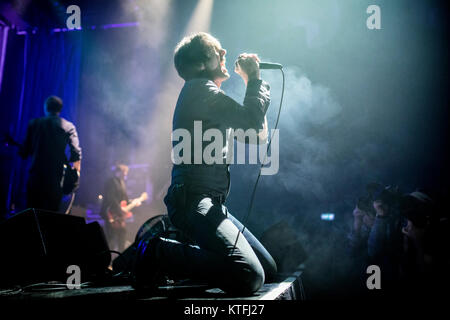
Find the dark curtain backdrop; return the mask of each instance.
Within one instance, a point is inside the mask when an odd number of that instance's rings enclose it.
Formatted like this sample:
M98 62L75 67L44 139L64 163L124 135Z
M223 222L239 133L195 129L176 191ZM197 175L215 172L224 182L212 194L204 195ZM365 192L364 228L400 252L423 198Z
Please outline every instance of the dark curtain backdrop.
M29 119L44 116L43 103L46 97L53 94L61 97L64 102L62 116L78 125L77 113L81 55L82 47L82 34L77 32L51 33L47 32L29 33L25 35L17 35L11 32L9 33L3 78L3 82L0 94L1 115L0 120L2 131L7 131L18 141L23 141ZM16 148L1 146L1 211L3 215L11 209L20 210L25 208L25 189L28 172L29 161L23 161L18 157Z

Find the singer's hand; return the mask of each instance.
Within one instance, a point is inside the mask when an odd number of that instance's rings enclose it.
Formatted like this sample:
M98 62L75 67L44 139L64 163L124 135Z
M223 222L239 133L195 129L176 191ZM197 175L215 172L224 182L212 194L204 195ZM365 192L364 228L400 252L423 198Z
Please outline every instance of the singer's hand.
M260 60L256 54L241 53L235 63L235 72L241 76L247 86L248 81L251 80L260 78L260 74L259 65Z

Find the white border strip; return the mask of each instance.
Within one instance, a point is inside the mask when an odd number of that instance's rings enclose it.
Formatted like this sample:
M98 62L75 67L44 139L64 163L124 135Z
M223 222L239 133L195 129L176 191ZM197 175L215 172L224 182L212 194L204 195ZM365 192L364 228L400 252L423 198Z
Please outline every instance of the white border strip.
M294 277L291 277L287 278L276 287L269 292L259 298L258 300L274 300L287 290L297 279Z

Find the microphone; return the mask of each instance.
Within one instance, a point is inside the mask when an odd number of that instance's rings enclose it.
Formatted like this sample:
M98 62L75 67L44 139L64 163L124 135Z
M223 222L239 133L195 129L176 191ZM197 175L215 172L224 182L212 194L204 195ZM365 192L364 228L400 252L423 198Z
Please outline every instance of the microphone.
M275 63L259 62L259 68L262 69L281 69L284 67L281 64Z

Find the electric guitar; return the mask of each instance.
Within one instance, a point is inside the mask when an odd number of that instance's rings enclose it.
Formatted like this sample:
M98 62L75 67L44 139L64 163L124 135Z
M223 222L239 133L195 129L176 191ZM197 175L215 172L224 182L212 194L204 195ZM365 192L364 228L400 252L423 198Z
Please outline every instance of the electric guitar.
M122 211L122 216L114 215L110 212L108 212L108 219L112 226L115 227L124 227L125 225L125 221L130 219L133 217L133 213L131 212L135 207L139 207L142 203L144 201L148 199L148 194L145 192L143 192L140 197L131 200L129 204L124 200L120 203Z

